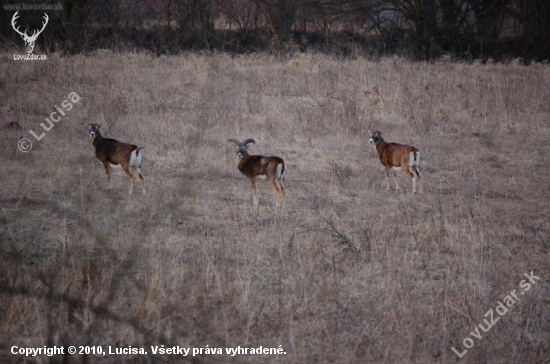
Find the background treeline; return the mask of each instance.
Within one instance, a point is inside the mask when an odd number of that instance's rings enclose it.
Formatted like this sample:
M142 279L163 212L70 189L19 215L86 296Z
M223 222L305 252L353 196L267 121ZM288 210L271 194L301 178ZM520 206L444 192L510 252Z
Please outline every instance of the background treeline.
M72 53L90 52L104 47L116 51L146 49L158 54L173 54L185 50L211 50L240 53L260 51L316 51L349 56L377 56L398 54L420 59L435 59L447 54L454 59L491 58L497 60L520 57L526 60L544 60L550 58L550 1L546 0L128 0L64 0L62 11L47 11L51 21L37 43L42 49ZM0 16L0 42L5 46L20 45L21 39L11 28L11 20L14 10L3 9ZM20 11L19 25L31 29L40 27L42 11ZM12 5L19 2L6 0Z

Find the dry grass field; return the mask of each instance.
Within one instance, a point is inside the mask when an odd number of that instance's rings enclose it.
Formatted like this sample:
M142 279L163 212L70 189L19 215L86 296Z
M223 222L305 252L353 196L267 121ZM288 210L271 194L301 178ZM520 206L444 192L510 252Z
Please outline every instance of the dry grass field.
M314 54L283 59L270 56L189 55L156 58L148 55L101 52L91 56L51 57L46 61L13 62L12 54L3 54L0 66L0 362L273 363L548 363L550 355L550 71L549 65L414 63L399 58L342 60ZM251 153L281 156L287 162L287 209L277 211L269 183L259 180L260 211L252 212L250 182L236 169L234 149L226 139L256 138ZM128 197L128 177L116 170L109 190L102 165L95 157L85 123L101 123L104 135L145 147L143 169L149 187L145 196L137 183L132 197ZM402 171L397 175L403 192L385 191L384 169L368 139L368 128L381 130L386 140L413 145L421 151L424 194L411 195L411 183ZM149 355L26 357L10 354L12 347L92 345L145 348ZM287 355L152 355L150 345L180 346L185 348L282 347ZM480 330L481 340L470 335L485 318L532 271L541 278L487 333ZM73 91L82 99L38 142L28 132L41 133L41 123ZM32 140L32 150L25 154L16 148L21 136ZM460 360L451 347L462 353L467 336L474 345Z

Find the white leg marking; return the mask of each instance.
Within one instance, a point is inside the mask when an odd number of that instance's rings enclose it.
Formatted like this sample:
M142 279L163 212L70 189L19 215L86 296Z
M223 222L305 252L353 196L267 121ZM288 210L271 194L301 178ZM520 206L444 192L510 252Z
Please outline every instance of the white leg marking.
M396 185L396 191L399 191L400 189L398 185L397 178L397 173L394 171L393 173L395 185Z

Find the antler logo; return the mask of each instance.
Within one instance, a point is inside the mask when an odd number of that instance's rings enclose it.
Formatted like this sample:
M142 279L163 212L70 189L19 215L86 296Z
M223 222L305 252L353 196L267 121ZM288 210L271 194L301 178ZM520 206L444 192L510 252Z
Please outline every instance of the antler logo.
M18 17L18 11L16 11L12 18L11 24L13 28L17 33L21 35L21 36L25 42L25 47L28 54L32 53L35 45L35 42L38 36L45 28L47 24L49 19L46 13L44 13L44 20L42 28L40 31L34 30L32 35L28 36L26 28L24 32L19 31L19 26L16 27L16 21Z

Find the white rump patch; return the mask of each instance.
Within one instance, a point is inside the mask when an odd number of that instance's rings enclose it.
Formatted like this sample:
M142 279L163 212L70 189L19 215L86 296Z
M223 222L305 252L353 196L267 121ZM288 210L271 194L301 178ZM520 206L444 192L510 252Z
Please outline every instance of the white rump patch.
M129 164L129 168L132 169L139 169L141 165L142 161L142 152L138 153L137 152L135 149L131 154Z
M414 165L419 166L420 164L420 153L418 152L416 152L416 159L415 156L415 152L410 152L409 155L409 166L413 166Z
M286 166L283 171L283 164L279 164L277 167L277 174L276 181L280 188L284 189L284 181L287 170Z
M416 156L415 157L415 152L410 152L409 155L409 169L411 173L415 174L414 166L419 167L420 165L420 153L418 152L416 152Z

